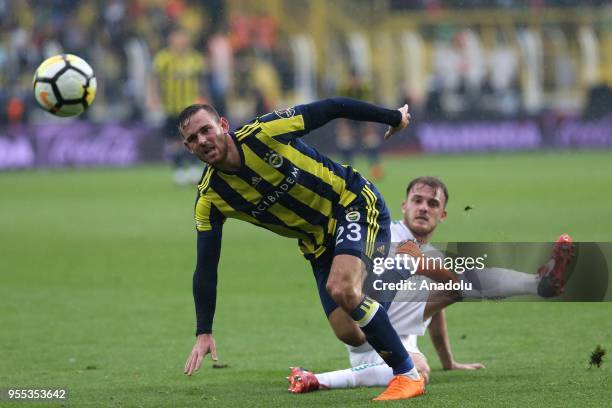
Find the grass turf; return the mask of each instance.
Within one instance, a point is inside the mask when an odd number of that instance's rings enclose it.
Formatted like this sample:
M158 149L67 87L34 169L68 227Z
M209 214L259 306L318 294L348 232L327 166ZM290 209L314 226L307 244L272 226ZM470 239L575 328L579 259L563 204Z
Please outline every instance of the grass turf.
M302 365L319 371L347 367L347 355L342 345L335 340L322 313L308 264L298 256L296 243L243 223L230 220L225 227L215 334L221 361L230 364L228 369L213 369L207 360L198 374L188 379L181 370L193 343L193 312L191 284L195 248L192 215L194 190L173 187L167 167L143 167L128 169L70 170L0 173L0 351L0 388L69 388L68 406L331 406L366 405L381 389L342 390L301 395L288 395L284 378L290 365ZM443 372L427 337L419 342L434 369L427 395L409 402L412 406L488 405L527 406L602 406L612 400L609 361L599 369L587 368L589 354L597 344L612 348L611 304L491 302L455 304L448 311L449 333L457 361L486 363L487 369L477 372ZM550 241L564 231L583 241L612 241L612 152L548 153L397 158L384 160L387 177L378 185L397 219L407 180L417 175L439 175L450 188L449 217L436 234L437 241Z

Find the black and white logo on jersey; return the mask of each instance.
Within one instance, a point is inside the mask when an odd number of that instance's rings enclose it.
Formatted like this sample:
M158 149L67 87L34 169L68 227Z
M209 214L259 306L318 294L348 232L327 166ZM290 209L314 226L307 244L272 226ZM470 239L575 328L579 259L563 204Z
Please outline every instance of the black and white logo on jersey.
M295 110L292 106L292 108L289 108L281 110L275 110L274 112L278 117L282 119L285 118L285 119L293 117L295 114Z
M271 151L266 155L265 159L268 163L270 165L275 168L278 168L282 166L283 162L283 157L276 153Z
M348 222L358 222L360 219L360 213L357 211L353 210L353 211L348 212L345 217Z

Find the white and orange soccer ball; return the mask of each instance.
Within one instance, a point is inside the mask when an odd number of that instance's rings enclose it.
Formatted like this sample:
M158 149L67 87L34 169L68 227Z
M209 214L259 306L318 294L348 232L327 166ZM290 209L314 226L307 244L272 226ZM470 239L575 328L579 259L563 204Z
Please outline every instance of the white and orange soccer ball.
M70 54L60 54L47 59L37 68L33 80L33 90L36 101L43 109L57 116L66 117L79 115L91 105L95 97L97 85L93 70L89 64L80 57Z

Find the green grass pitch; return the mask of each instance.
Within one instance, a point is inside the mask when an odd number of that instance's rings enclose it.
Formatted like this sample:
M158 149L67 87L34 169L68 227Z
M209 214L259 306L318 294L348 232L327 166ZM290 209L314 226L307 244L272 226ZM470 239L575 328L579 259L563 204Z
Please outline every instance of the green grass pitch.
M183 364L193 344L194 317L191 288L195 248L192 214L195 191L173 186L167 167L141 167L128 169L69 170L0 173L0 388L67 388L70 394L65 406L235 406L366 406L382 389L357 389L294 395L287 394L285 377L291 364L321 371L347 367L347 356L343 346L332 335L319 304L308 263L299 257L296 243L235 220L226 224L220 272L218 304L214 330L221 361L230 365L228 369L212 369L209 359L191 379L182 374ZM612 304L490 302L453 305L448 311L449 332L457 361L482 362L488 367L478 372L443 372L427 336L419 345L429 357L433 372L427 395L402 404L413 406L604 406L612 400L610 355L600 369L586 367L590 353L599 343L612 352ZM385 158L386 179L378 185L395 217L399 217L406 181L417 175L438 175L446 181L450 190L449 219L438 228L437 241L549 241L566 231L579 241L612 241L612 152L561 152L517 154Z

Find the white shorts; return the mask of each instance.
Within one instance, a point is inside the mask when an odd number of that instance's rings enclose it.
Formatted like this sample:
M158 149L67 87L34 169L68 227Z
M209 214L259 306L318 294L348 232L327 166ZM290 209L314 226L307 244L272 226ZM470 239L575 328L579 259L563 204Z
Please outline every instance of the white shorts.
M347 346L351 367L354 367L365 364L380 364L385 362L382 359L370 345L369 343L366 343L358 347ZM424 354L418 349L417 342L417 335L400 336L400 337L404 346L409 353L413 353Z
M391 323L400 337L411 335L423 336L432 318L430 318L424 321L423 318L426 305L426 301L393 301L387 311Z

